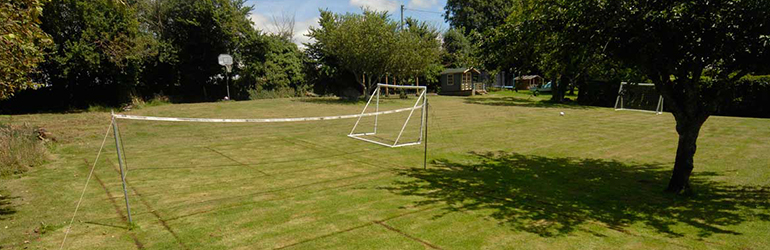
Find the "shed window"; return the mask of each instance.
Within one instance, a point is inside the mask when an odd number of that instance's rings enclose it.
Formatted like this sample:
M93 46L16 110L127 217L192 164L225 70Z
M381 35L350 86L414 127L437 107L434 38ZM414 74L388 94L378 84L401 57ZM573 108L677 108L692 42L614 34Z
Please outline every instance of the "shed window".
M454 83L453 74L449 73L451 74L447 74L447 85L454 85Z

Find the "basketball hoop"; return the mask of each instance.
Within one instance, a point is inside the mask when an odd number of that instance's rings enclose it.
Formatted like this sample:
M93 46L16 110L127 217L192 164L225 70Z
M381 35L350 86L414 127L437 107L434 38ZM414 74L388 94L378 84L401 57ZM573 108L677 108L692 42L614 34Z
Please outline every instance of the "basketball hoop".
M232 68L233 60L232 56L228 54L220 54L218 58L218 63L221 65L226 67L228 73L230 73Z

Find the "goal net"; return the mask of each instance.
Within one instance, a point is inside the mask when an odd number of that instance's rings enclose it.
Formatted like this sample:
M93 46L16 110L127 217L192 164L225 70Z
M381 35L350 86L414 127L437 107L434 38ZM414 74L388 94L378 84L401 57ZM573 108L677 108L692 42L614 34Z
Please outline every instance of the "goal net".
M425 123L427 106L426 87L422 86L393 85L385 84L378 84L372 95L365 106L348 136L360 140L388 147L400 147L421 144L423 137L423 131ZM381 102L392 102L393 97L381 95L384 88L390 88L401 90L406 93L410 90L415 90L417 97L410 107L392 111L380 112L380 106ZM397 117L388 121L380 121L379 116L391 113L397 111L405 111L408 110L408 115ZM411 95L399 95L398 99L402 100ZM364 114L374 114L372 115L364 116Z
M663 98L656 90L654 84L650 83L632 83L622 82L619 89L615 105L615 110L627 110L647 112L652 112L658 114L662 114L663 110Z

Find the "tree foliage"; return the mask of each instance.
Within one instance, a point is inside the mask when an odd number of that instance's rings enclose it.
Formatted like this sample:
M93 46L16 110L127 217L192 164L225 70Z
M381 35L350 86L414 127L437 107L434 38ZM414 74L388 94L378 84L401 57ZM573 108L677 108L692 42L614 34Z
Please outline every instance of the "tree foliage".
M240 89L245 90L290 92L301 93L309 89L305 75L305 66L306 60L303 53L298 49L297 45L291 42L290 38L284 35L267 35L254 33L242 46L237 57L241 58L243 66L239 68L240 79L237 82Z
M38 72L37 67L44 59L44 49L51 45L52 41L48 35L41 30L39 26L43 8L44 0L2 0L0 4L0 19L5 21L0 27L0 100L10 98L17 91L28 88L35 88L40 84L39 79L33 79Z
M105 0L84 1L70 0L53 0L45 5L42 25L42 29L52 37L56 47L49 53L43 66L52 86L67 95L69 105L77 105L86 102L112 102L121 97L125 99L126 95L100 95L96 93L105 93L126 92L136 85L141 69L141 62L146 55L134 10L131 6L119 1Z
M152 60L155 65L145 78L149 86L166 85L170 82L171 86L165 86L167 91L177 92L188 100L208 100L223 96L224 80L220 76L225 74L223 67L217 64L217 58L219 54L237 54L242 45L256 32L252 26L248 16L252 8L245 5L245 1L239 0L188 1L184 0L143 0L145 9L143 18L152 36L157 38L160 45L158 57ZM152 79L160 79L154 83Z
M318 69L332 71L344 70L352 73L364 94L368 96L371 92L374 81L388 74L400 77L409 77L422 75L428 71L430 65L437 62L440 44L437 39L438 32L426 24L412 19L407 19L407 29L403 31L398 31L398 24L392 20L386 12L380 12L365 10L363 14L335 14L328 11L321 10L320 28L311 28L309 36L315 40L315 44L308 45L311 57L319 63Z
M442 49L443 47L442 60L442 64L446 67L452 68L463 67L470 67L477 66L474 62L474 52L476 52L473 46L474 44L464 34L461 29L455 28L450 28L442 34L443 40Z
M444 16L453 28L462 28L466 35L470 34L473 30L482 33L501 24L513 9L516 0L448 0L445 6L445 12Z

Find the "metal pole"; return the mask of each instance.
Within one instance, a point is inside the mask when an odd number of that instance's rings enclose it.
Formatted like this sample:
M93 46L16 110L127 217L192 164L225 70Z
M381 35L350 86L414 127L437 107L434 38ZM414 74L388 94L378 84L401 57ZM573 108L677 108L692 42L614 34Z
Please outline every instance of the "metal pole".
M618 107L619 102L621 104L621 108L619 109L623 109L621 100L622 96L620 95L622 91L623 86L625 82L621 82L619 89L618 94L616 98L615 107L614 107L617 111Z
M404 5L401 5L400 11L401 17L400 26L399 30L403 30L403 21L404 23L403 19Z
M380 94L381 90L380 92L381 87L378 85L377 84L376 95L377 95L376 100L376 108L375 113L376 111L374 126L374 134L378 133L377 132L378 122L379 110Z
M226 74L226 84L227 94L228 100L231 100L229 88L229 69L228 72Z
M127 212L129 223L133 223L132 220L129 201L127 194L125 175L123 169L123 161L121 149L120 144L120 139L118 129L118 124L113 112L112 120L113 124L113 129L119 165L125 201L127 209Z
M424 142L424 168L426 171L427 167L427 162L428 142L428 105L427 98L425 100L424 110L425 108L425 114L426 114L424 119L425 123Z

